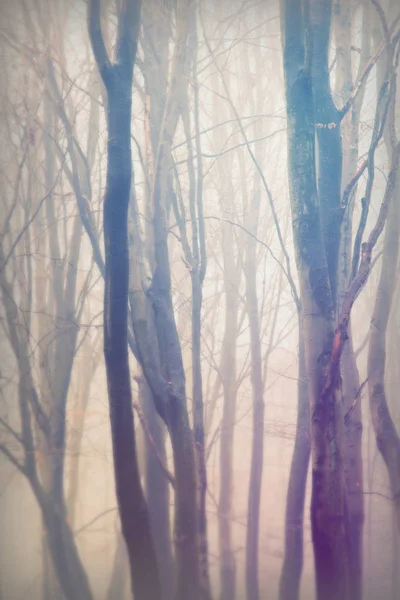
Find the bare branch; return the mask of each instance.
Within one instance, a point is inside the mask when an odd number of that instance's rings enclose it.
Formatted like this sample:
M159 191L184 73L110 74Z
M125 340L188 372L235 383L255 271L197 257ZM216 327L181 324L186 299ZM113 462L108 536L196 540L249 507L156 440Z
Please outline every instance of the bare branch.
M52 187L46 195L40 200L36 209L33 213L31 217L20 231L12 245L0 268L2 270L4 270L6 266L16 247L26 231L35 219L39 212L44 202L50 197L54 190L57 184L61 169L60 170ZM63 160L65 160L65 153L63 156Z
M2 452L8 459L23 475L27 476L27 473L25 468L18 460L13 454L13 453L9 451L7 447L0 443L0 452Z
M359 78L342 109L339 110L339 120L343 120L343 119L349 110L356 100L372 69L381 55L386 46L386 42L384 40L380 45L374 56L371 58Z
M356 299L367 280L371 269L371 257L373 249L383 230L386 222L388 212L389 204L392 198L395 185L400 156L400 143L398 143L393 153L391 170L389 174L384 196L380 209L377 220L369 236L368 241L362 244L361 262L356 276L352 279L340 312L339 322L335 334L331 355L328 375L324 389L323 394L329 394L336 381L337 374L339 369L341 355L343 350L344 344L348 338L347 331L351 309Z

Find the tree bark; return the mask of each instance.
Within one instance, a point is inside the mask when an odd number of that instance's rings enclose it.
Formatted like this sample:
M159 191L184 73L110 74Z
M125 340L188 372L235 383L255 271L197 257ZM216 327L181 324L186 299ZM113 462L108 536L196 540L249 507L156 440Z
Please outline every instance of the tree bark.
M288 0L283 1L283 45L288 124L289 178L294 238L303 312L305 359L311 415L312 489L311 516L316 578L317 596L319 600L339 600L347 596L347 570L344 513L343 424L340 382L337 377L331 385L327 385L334 334L334 304L336 251L333 244L338 242L333 227L325 249L324 232L332 217L334 223L336 195L331 199L329 195L320 202L325 202L325 225L321 226L321 210L318 198L316 179L316 157L314 143L314 127L317 122L313 104L320 99L314 97L312 59L311 49L312 31L308 6L294 5ZM322 2L325 13L320 24L325 35L329 36L330 12ZM324 163L320 162L320 179L323 175ZM326 64L316 65L322 70L328 68ZM320 50L327 61L326 49ZM320 144L320 150L325 147L325 139ZM325 185L320 182L321 192Z
M88 16L88 26L91 43L98 67L107 91L107 117L108 145L106 189L104 203L105 281L104 310L104 351L106 366L116 487L122 530L127 547L130 566L132 592L137 600L158 600L161 596L158 567L151 532L149 516L141 484L137 460L128 354L128 301L129 279L128 220L132 173L131 138L132 82L140 23L140 0L125 3L119 12L116 55L116 64L110 64L101 30L99 0L89 1Z
M300 596L300 586L303 563L304 548L303 539L304 513L307 478L310 459L311 446L310 441L310 412L306 373L303 329L301 311L299 311L299 354L297 416L296 434L288 486L285 519L285 544L284 559L280 581L279 600L298 600Z

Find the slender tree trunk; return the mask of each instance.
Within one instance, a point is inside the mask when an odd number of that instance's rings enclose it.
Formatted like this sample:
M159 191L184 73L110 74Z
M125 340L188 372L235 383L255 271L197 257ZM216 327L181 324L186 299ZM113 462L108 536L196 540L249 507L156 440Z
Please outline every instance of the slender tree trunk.
M67 502L68 518L70 524L73 530L76 522L76 516L79 493L79 482L80 484L79 469L82 443L84 432L86 413L89 402L91 385L99 363L99 356L97 356L96 349L86 341L84 347L82 361L82 370L75 404L73 410L72 424L68 448L70 456L69 467L69 474Z
M348 415L345 421L344 454L344 469L346 489L346 525L347 549L349 564L349 595L352 600L362 600L363 560L364 498L363 489L362 432L361 401L357 402L356 408L352 406L359 392L360 384L356 358L354 351L351 324L349 324L348 334L349 338L344 349L341 362L342 388L344 415ZM334 28L338 55L336 88L341 104L345 103L353 87L351 35L351 6L342 0L335 9ZM354 104L342 122L343 156L342 194L357 170L358 156L360 115L365 89L364 85ZM343 303L351 278L352 252L352 226L356 194L354 189L341 228L341 240L338 277L338 310ZM370 57L370 26L368 4L363 9L363 23L360 59L356 81L360 78Z
M63 592L67 600L73 600L77 598L84 600L92 600L92 595L89 586L88 579L82 565L77 549L73 533L67 522L66 513L66 508L49 495L46 495L40 502L47 534L48 544L51 554L52 561Z
M343 386L342 388L344 412L346 416L345 423L344 450L344 470L346 489L346 522L347 550L349 565L349 597L353 600L361 600L362 596L363 562L363 543L364 509L362 448L362 428L361 403L359 399L353 411L353 405L360 391L360 381L353 346L351 332L343 352L341 369Z
M253 431L249 489L247 516L246 556L246 584L248 600L258 600L259 594L258 568L259 564L259 526L264 447L264 413L265 413L263 380L259 314L256 281L256 254L255 239L249 236L246 253L246 265L244 270L246 278L246 294L247 308L250 330L251 372L253 404ZM256 177L250 213L249 231L256 236L259 216L260 193L259 188L260 183Z
M387 467L393 498L394 506L397 516L397 524L400 534L400 438L392 419L387 402L385 385L386 347L386 334L396 282L397 263L399 254L400 216L400 176L398 171L396 181L396 185L390 206L386 228L382 261L382 268L377 290L375 305L371 321L367 369L371 417L378 448ZM394 151L399 153L399 147Z
M108 141L107 176L104 207L105 276L104 317L104 351L106 366L116 488L122 531L126 542L130 566L132 590L136 600L159 600L161 594L158 570L147 507L141 485L137 459L128 355L128 302L129 280L128 219L132 174L131 136L132 82L139 30L141 5L137 0L124 4L118 16L116 63L112 64L108 58L101 29L99 0L91 0L88 9L88 26L91 43L98 67L107 91L107 119Z
M205 442L202 375L201 370L201 320L202 286L200 279L198 265L191 274L192 280L192 362L193 384L193 411L194 437L196 446L199 490L198 497L198 536L201 582L204 598L210 598L211 594L209 577L207 527L206 508L207 475L205 455Z
M123 600L125 595L129 573L128 565L129 565L125 541L121 532L119 532L117 538L117 546L115 552L111 576L110 582L107 594L107 600Z
M170 505L169 483L156 455L155 450L166 464L165 435L164 426L154 407L151 392L144 377L138 377L139 385L139 401L146 423L147 429L156 448L152 448L148 438L144 435L145 465L145 494L149 509L150 520L156 554L159 567L162 596L162 600L173 600L176 583L175 578L175 568L170 527L169 509Z
M300 586L303 564L304 546L303 539L304 513L307 477L310 459L311 446L310 441L310 412L306 373L303 328L301 314L299 311L299 355L297 417L296 433L287 494L285 521L285 548L284 559L281 576L279 596L280 600L298 600L300 596Z
M236 562L233 549L232 530L233 508L233 463L234 437L237 397L237 360L236 351L238 331L239 286L243 259L239 251L236 259L233 225L227 222L221 222L221 238L223 258L225 307L224 335L221 348L220 369L223 397L222 416L220 426L220 441L219 462L220 474L218 508L218 529L220 588L220 600L236 600ZM234 168L232 154L227 154L218 159L219 190L221 210L226 214L232 214L234 210L234 201L235 193L230 174ZM215 102L213 114L215 122L222 122L228 117L219 110L219 106ZM214 136L215 144L217 148L222 144L220 134L215 129ZM220 82L215 79L215 90L221 91ZM211 408L210 413L214 412L215 404Z
M238 314L238 306L237 269L234 263L232 224L222 224L223 238L226 307L225 311L225 331L222 346L221 369L223 393L224 399L220 435L220 487L218 511L218 521L220 554L221 600L234 600L236 591L236 567L233 549L231 529L233 492L233 449L237 394L236 350Z

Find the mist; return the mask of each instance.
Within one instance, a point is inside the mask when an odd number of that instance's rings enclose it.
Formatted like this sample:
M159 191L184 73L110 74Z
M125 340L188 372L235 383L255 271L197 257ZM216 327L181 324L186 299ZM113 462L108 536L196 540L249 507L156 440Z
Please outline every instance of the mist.
M400 598L400 181L399 106L396 80L400 54L400 13L395 0L220 0L4 0L0 7L0 184L1 200L0 223L0 600L371 600Z

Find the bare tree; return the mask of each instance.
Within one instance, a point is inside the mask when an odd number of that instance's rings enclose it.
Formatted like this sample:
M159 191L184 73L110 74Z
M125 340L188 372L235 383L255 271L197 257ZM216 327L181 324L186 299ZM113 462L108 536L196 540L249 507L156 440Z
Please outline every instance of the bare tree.
M288 2L284 2L283 7L284 64L288 118L289 169L292 174L289 178L294 224L293 229L300 283L305 341L306 368L311 409L311 431L313 476L311 513L318 598L337 598L346 596L348 583L345 512L343 421L340 376L338 370L347 332L351 308L355 299L368 276L372 251L385 224L396 168L395 163L392 168L379 216L367 242L363 246L360 265L357 242L364 230L357 236L353 260L355 268L335 325L334 309L337 304L339 242L343 209L341 190L337 188L337 179L342 167L342 152L340 138L340 123L346 111L339 112L333 103L329 79L328 56L332 7L330 2L313 3L295 8ZM385 122L390 94L394 89L385 85L381 90L377 117L369 155L372 163L376 147L376 139ZM316 152L314 137L315 127L318 135L318 147ZM373 177L367 184L367 197L371 190ZM318 183L316 168L316 153L318 157Z
M131 134L132 82L140 23L140 2L125 2L118 14L118 27L115 64L110 62L101 29L99 0L92 0L88 6L88 26L90 38L97 65L107 91L107 120L108 138L107 179L104 206L105 267L104 324L104 351L106 364L117 496L123 533L127 547L130 565L132 589L136 598L160 598L159 576L147 507L141 485L136 454L130 375L128 360L128 300L129 280L128 211L132 179Z
M400 176L397 168L400 154L400 145L396 133L395 116L396 94L396 77L393 73L397 66L398 58L394 55L397 42L395 37L392 42L385 14L379 4L375 2L381 22L386 48L385 54L378 62L378 86L382 86L387 80L392 78L394 89L390 100L389 113L384 134L386 149L392 170L392 195L388 213L388 220L385 232L382 259L382 266L376 293L376 298L370 328L367 371L371 418L378 448L387 467L393 498L398 530L400 533L400 438L388 406L385 384L387 330L396 286L396 275L399 255L400 217Z

